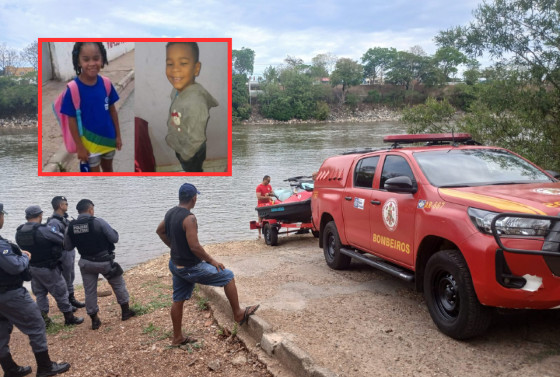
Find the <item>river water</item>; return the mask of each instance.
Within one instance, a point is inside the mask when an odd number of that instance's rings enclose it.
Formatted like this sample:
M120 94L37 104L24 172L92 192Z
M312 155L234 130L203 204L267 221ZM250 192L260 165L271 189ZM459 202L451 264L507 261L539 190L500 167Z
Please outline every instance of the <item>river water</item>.
M167 252L167 248L159 239L154 231L167 210L178 203L178 189L183 182L194 183L201 193L194 210L199 224L199 238L202 244L251 239L257 236L256 230L249 230L249 222L256 219L256 207L255 187L261 182L264 175L270 175L272 188L288 187L284 179L299 175L309 175L318 169L325 158L352 149L363 147L378 147L383 145L382 139L384 135L405 133L405 126L399 123L380 122L357 124L269 125L234 126L232 136L233 154L233 177L37 177L37 133L18 133L10 135L0 135L0 200L8 214L0 234L5 238L13 240L17 226L25 221L24 210L28 205L39 204L44 212L44 219L52 213L50 201L55 195L65 195L69 202L69 216L78 217L74 205L82 198L91 199L95 205L95 214L109 222L119 233L120 239L116 249L117 261L126 269Z

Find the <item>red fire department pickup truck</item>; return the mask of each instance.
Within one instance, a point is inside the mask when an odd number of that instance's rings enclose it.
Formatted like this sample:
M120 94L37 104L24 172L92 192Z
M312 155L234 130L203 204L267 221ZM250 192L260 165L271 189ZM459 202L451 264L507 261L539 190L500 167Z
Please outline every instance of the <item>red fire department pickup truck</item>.
M393 144L385 149L352 152L326 159L317 174L311 205L314 228L320 231L319 238L327 264L334 269L346 269L353 258L415 284L416 290L423 292L431 316L440 331L456 339L465 339L482 334L489 326L492 314L491 307L509 308L560 309L560 184L554 172L545 171L516 154L502 148L482 146L472 140L469 134L388 135L384 140ZM419 142L426 143L421 146L402 146Z

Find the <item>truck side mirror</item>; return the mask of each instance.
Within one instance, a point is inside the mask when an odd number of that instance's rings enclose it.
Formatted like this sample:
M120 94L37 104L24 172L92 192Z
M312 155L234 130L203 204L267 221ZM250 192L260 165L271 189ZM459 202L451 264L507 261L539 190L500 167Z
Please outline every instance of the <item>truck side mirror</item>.
M399 176L393 178L387 179L384 184L384 189L390 192L403 193L409 193L413 194L417 191L417 187L408 176Z

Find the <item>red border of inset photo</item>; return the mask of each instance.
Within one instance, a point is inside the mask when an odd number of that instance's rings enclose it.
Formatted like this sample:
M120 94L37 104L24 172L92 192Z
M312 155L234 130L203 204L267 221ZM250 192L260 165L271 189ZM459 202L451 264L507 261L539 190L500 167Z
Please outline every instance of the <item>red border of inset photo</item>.
M38 38L38 137L38 176L75 176L79 177L90 176L232 176L232 67L231 63L232 59L232 38ZM226 171L220 172L133 172L90 172L86 173L82 172L53 172L43 171L42 130L42 117L43 110L42 85L42 42L77 42L79 41L88 42L173 42L177 41L186 42L225 42L228 46L228 58L227 109L228 134L227 137L227 167Z

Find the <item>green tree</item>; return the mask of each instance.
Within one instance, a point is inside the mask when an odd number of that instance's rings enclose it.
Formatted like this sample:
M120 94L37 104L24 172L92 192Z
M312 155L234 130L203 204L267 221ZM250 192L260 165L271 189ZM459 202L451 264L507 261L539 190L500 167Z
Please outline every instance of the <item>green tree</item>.
M308 72L307 71L310 66L305 64L303 60L303 59L295 57L288 55L284 60L284 61L286 65L285 70L284 68L280 74L281 76L282 72L292 71L294 70L300 73Z
M560 134L558 130L558 93L552 91L544 86L528 85L519 85L526 81L530 73L516 70L505 70L502 66L499 71L494 73L492 80L486 83L476 85L477 97L469 107L469 111L460 123L463 131L471 133L475 139L486 144L503 146L516 152L546 168L560 171Z
M232 76L232 116L234 121L237 122L248 119L251 114L251 107L249 103L248 81L247 77L243 74L236 74Z
M440 45L454 46L474 59L485 54L499 62L491 69L486 69L482 75L487 79L486 83L476 85L476 99L471 105L463 126L482 142L506 146L528 157L544 167L560 170L560 134L558 130L560 119L560 8L558 0L495 0L481 4L473 14L475 19L466 26L459 26L439 33L435 41Z
M449 81L455 76L458 71L458 66L462 64L466 64L468 61L467 57L457 49L453 47L449 46L443 46L438 49L435 54L433 58L435 65L441 70L443 83L442 81L441 84Z
M36 116L38 112L37 84L36 75L33 78L30 74L28 78L0 77L0 118L4 118L12 116L19 116L23 115Z
M424 104L418 105L413 107L405 108L403 111L402 121L409 125L406 132L413 133L439 133L451 131L453 127L452 123L452 119L455 113L455 109L447 100L439 101L431 97L429 97Z
M279 79L279 73L277 69L271 66L270 66L265 69L263 73L264 81L267 83L277 83Z
M477 61L473 59L468 59L467 64L467 69L463 72L463 76L464 82L468 85L472 85L476 84L481 77L482 75L480 69L480 63Z
M345 103L345 96L348 89L352 86L358 85L362 82L363 76L363 69L362 65L355 61L347 58L340 58L337 62L334 70L331 75L331 85L335 86L341 84L342 84L342 102Z
M328 77L330 73L333 70L337 60L338 60L336 56L329 52L325 53L319 54L312 58L312 65L310 69L313 71L312 77Z
M261 114L265 117L277 120L284 121L290 120L295 116L290 102L290 99L278 83L264 83L262 87L264 93L259 96L260 110Z
M362 56L361 60L364 68L364 77L370 79L372 83L377 79L382 83L386 72L396 58L397 56L397 50L394 48L389 48L375 47L370 49Z
M317 78L319 79L324 77L328 77L329 73L328 74L327 62L322 58L322 54L313 57L312 60L312 64L309 68L308 70L308 74L313 78Z
M560 91L560 5L557 0L495 0L490 2L485 2L474 11L475 20L468 25L463 27L459 26L439 33L435 40L440 45L453 45L470 56L478 57L487 52L494 60L506 59L515 65L527 67L535 78L541 79L550 83Z
M243 47L241 50L232 50L233 69L233 73L235 74L252 75L254 68L254 64L255 52L251 49Z
M302 119L316 118L325 120L328 115L328 107L325 102L329 100L329 96L323 85L314 85L314 81L309 73L308 68L301 59L295 58L289 56L286 60L286 65L279 69L268 67L264 73L264 79L261 83L263 94L259 96L260 110L261 114L268 118L285 121L293 118Z
M395 85L404 86L407 91L410 87L414 80L420 79L421 65L424 58L409 52L403 51L399 51L389 68L390 68L385 80Z

